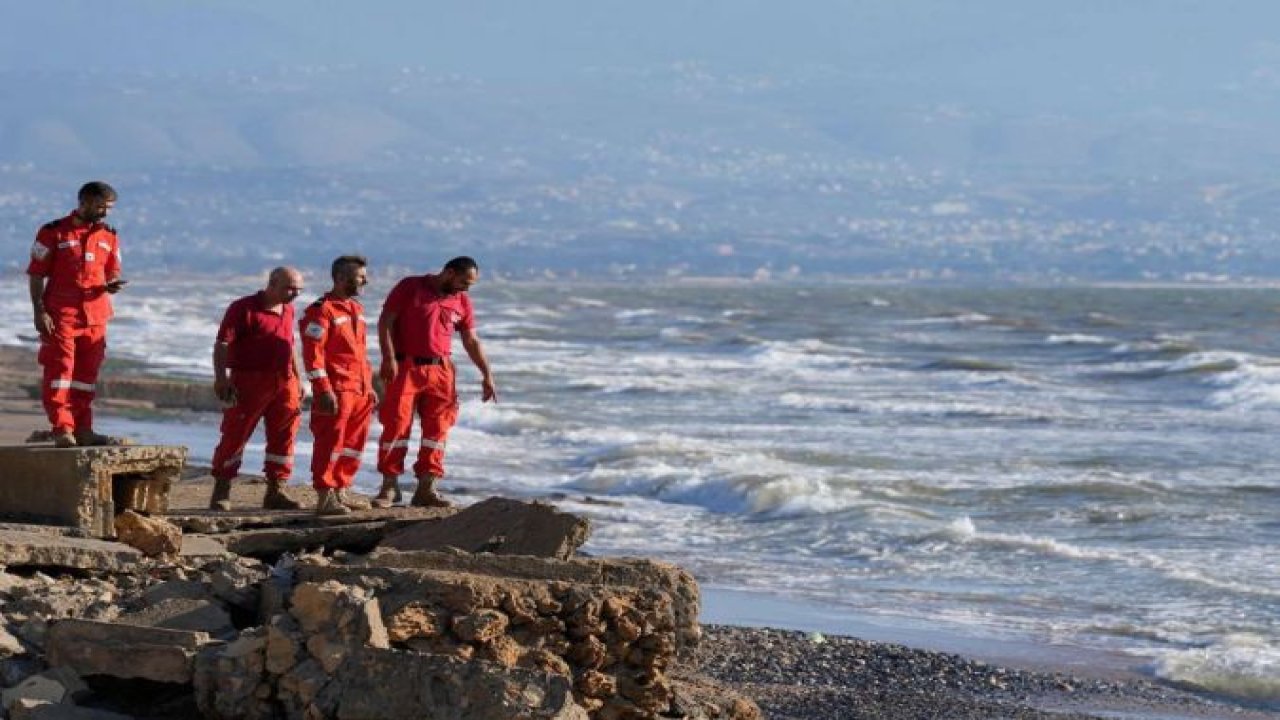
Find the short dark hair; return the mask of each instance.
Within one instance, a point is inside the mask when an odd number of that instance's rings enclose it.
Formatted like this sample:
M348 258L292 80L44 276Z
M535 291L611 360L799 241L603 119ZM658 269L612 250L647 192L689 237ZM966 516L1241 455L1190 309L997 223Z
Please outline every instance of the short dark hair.
M92 181L83 185L78 192L78 199L81 203L87 200L102 200L113 201L117 199L117 193L110 185L105 182L99 181Z
M367 259L361 255L344 255L335 259L331 265L331 275L332 279L337 280L340 274L347 272L353 268L362 268L367 266Z
M448 261L444 266L444 270L465 274L473 270L478 271L479 269L478 263L472 258L467 256L459 256Z

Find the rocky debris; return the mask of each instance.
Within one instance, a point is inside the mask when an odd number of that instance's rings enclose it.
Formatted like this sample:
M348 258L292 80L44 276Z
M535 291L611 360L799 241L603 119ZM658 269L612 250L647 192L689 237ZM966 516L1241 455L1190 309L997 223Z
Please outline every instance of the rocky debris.
M10 720L134 720L133 716L85 707L81 707L60 703L56 704L42 701L21 699L10 712Z
M668 674L682 653L690 656L699 639L697 592L691 577L672 565L629 559L577 559L570 561L445 553L381 553L346 564L308 557L298 563L297 578L301 583L337 582L373 587L393 647L452 656L464 660L480 659L507 668L526 668L557 672L573 678L576 702L593 714L651 717L670 711L676 696ZM518 566L518 573L503 572Z
M535 502L531 503L502 498L489 498L447 517L434 521L418 523L388 535L378 547L404 551L424 550L434 551L452 548L472 553L513 554L547 557L565 560L571 558L586 540L590 531L589 521L558 510L550 504Z
M115 516L115 528L118 541L136 548L144 554L151 557L169 554L175 554L181 551L183 536L180 528L162 519L148 517L131 510L127 510Z
M510 544L508 555L380 550L363 556L320 544L326 554L278 555L273 565L229 553L200 557L167 553L148 558L133 550L128 568L32 565L0 570L0 688L39 683L50 668L86 677L93 694L86 707L34 697L16 700L11 717L106 718L109 711L154 717L259 718L452 718L470 720L522 717L567 720L674 717L755 720L755 705L732 692L699 691L678 669L699 643L698 590L692 576L673 566L643 560L535 557ZM58 533L32 532L25 536L42 543L67 539ZM560 526L560 539L570 536L571 523Z

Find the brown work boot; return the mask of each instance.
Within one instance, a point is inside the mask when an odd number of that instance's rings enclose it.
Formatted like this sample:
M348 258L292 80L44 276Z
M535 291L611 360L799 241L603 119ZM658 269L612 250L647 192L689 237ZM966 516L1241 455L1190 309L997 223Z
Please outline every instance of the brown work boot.
M381 488L379 492L371 501L371 506L375 508L384 509L392 507L394 505L402 503L403 496L398 484L398 477L393 475L384 475Z
M52 439L53 443L56 448L72 448L78 445L75 436L69 431L55 431L52 435Z
M417 488L410 502L411 506L420 507L446 508L453 506L452 502L444 498L436 491L435 486L440 478L433 475L426 474L418 477Z
M273 510L298 510L303 508L302 503L287 494L285 488L287 481L268 479L267 488L263 498L262 509Z
M368 510L372 507L370 501L363 498L354 496L346 489L340 489L335 491L340 503L347 508L354 511L361 511Z
M342 503L338 493L341 491L329 490L320 490L318 493L318 502L314 513L319 516L338 516L351 514L352 510Z
M209 505L209 509L222 512L229 512L232 508L230 499L231 489L231 479L221 479L215 478L214 488L211 497Z

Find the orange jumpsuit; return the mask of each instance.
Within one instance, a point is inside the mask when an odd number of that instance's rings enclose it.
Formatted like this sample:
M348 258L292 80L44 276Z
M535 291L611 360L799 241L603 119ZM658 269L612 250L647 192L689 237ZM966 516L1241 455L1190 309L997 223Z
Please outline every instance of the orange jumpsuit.
M32 247L27 274L46 278L42 302L53 323L53 334L42 336L38 359L43 369L42 402L54 432L92 431L93 423L91 404L95 394L97 377L106 352L106 325L114 312L105 285L121 275L120 249L115 229L103 223L79 224L72 214L44 225L39 231Z
M359 468L376 400L372 382L372 371L367 352L367 325L361 304L354 298L341 299L327 294L307 308L299 324L304 368L314 390L310 425L314 441L311 466L313 487L317 490L349 489ZM328 391L337 397L337 413L320 412L313 399Z

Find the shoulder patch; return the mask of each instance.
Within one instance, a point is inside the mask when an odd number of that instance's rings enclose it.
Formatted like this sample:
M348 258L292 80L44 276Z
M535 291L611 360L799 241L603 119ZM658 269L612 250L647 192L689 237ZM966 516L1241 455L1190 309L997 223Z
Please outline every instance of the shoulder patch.
M33 260L42 261L48 257L49 253L49 248L36 240L32 245L30 253Z
M311 322L305 327L304 332L307 337L318 340L324 336L324 327L316 322Z

